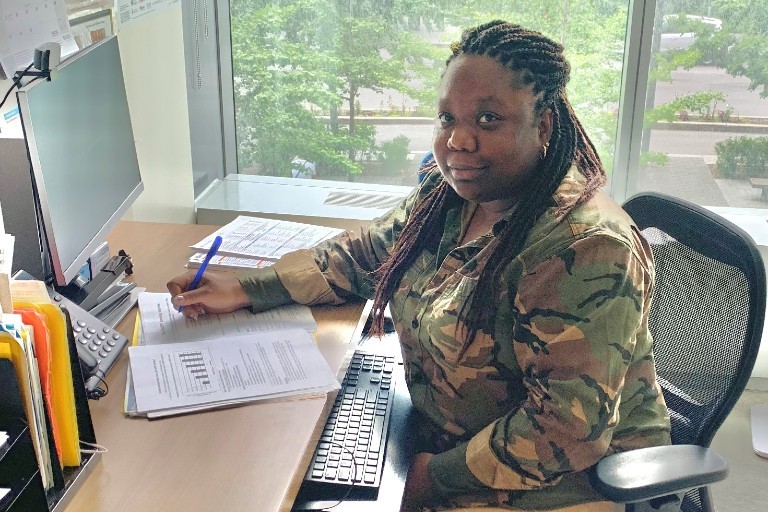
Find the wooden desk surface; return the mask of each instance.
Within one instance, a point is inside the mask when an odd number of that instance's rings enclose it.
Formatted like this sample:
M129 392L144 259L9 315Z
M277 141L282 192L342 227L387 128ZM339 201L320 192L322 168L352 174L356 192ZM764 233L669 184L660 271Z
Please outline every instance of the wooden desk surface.
M325 417L326 400L318 398L277 403L258 404L156 420L126 417L121 412L128 359L125 351L108 374L109 395L98 401L89 401L97 442L108 449L63 510L67 512L136 511L144 512L249 511L267 512L290 509ZM216 226L187 225L121 221L109 238L111 253L124 249L134 260L133 281L151 291L166 291L165 281L185 270L183 266L190 253L188 246L214 231ZM338 370L348 349L349 341L362 309L361 303L337 307L312 308L318 324L318 345L334 371ZM132 311L117 328L130 337L135 316Z

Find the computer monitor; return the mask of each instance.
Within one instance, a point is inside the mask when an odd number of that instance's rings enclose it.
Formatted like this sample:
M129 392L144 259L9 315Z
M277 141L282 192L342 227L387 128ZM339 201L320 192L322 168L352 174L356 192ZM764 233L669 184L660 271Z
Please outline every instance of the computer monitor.
M49 258L52 276L40 276L62 286L71 282L93 253L143 190L128 105L117 37L113 36L83 50L64 61L52 71L50 81L39 79L17 90L17 100L31 166L33 187L44 258Z

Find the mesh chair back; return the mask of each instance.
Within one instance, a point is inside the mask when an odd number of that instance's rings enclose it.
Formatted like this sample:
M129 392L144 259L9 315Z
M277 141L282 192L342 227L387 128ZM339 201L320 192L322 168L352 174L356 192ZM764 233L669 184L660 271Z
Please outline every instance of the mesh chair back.
M743 391L754 365L762 333L766 299L766 278L762 260L752 239L741 229L713 212L674 197L649 192L635 195L623 205L652 247L655 260L656 278L649 326L654 339L657 372L671 416L673 444L694 444L707 447ZM686 493L682 511L710 510L711 505L707 489L696 489Z

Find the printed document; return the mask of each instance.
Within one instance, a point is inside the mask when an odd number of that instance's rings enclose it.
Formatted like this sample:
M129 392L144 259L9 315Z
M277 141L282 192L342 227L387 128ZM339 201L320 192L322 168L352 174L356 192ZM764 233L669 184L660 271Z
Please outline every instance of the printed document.
M187 318L173 308L170 294L142 292L139 296L139 319L133 342L134 346L162 346L169 350L176 349L179 343L203 341L208 341L216 345L225 345L242 337L248 338L258 333L270 331L282 331L300 329L312 336L318 327L308 307L296 304L286 306L255 314L242 310L227 314L211 314L203 315L194 320ZM237 399L232 397L219 402L157 410L144 413L138 411L133 375L133 364L129 365L123 408L124 413L130 416L145 416L152 418L188 413L217 407L233 405L255 400L251 397ZM264 398L274 399L297 396L295 390L286 392L276 392ZM308 388L301 395L324 393L329 390ZM327 366L321 356L322 365Z
M314 343L310 334L303 330L287 330L257 333L227 339L224 344L213 340L160 345L129 347L129 356L138 413L143 413L206 404L212 407L245 399L255 400L332 391L339 388L338 382Z
M142 343L149 345L208 340L221 340L250 333L298 328L313 333L318 327L310 309L306 306L294 304L254 314L243 308L228 314L206 314L193 319L186 317L173 308L170 293L151 293L145 292L140 294L138 300L142 331L141 335Z
M275 260L287 253L299 249L311 247L342 232L342 229L293 222L245 216L238 216L235 220L224 226L190 248L203 252L207 251L216 236L222 236L223 242L218 251L218 255L224 255Z

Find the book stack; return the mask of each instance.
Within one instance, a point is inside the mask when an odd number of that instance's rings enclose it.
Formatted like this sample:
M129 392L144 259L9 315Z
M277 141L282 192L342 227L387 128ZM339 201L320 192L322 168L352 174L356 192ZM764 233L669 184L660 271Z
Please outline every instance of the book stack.
M174 310L169 293L145 293L139 294L139 309L133 343L129 348L129 366L123 413L132 416L156 418L267 400L271 401L319 396L339 388L338 381L315 344L313 336L317 325L308 307L296 304L254 314L245 309L226 314L207 314L192 320Z
M217 253L208 264L209 269L251 269L269 266L286 253L296 250L311 247L342 232L342 229L293 222L247 216L238 216L237 218L191 247L193 253L186 264L187 268L198 268L205 258L207 251L217 236L221 236L223 241Z

